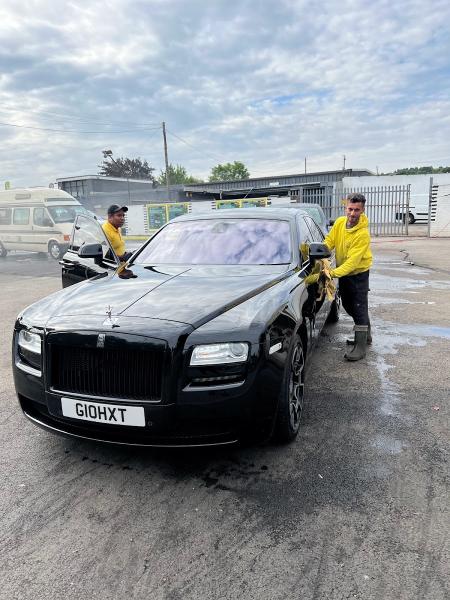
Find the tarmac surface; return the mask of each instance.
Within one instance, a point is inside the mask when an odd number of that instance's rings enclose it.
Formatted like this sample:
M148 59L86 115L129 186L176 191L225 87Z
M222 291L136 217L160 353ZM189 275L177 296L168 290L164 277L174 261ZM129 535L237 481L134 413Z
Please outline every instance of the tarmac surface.
M58 261L13 255L0 264L2 303L0 366L1 469L2 473L0 527L0 599L11 600L78 598L176 600L198 599L319 600L443 600L449 597L448 506L448 404L450 385L450 239L378 239L373 240L375 263L371 272L370 308L375 340L365 359L353 365L342 360L346 340L352 321L344 314L338 324L325 328L306 379L308 398L298 439L290 445L191 451L134 450L60 438L36 428L22 416L15 397L10 366L10 338L15 316L24 306L61 287Z

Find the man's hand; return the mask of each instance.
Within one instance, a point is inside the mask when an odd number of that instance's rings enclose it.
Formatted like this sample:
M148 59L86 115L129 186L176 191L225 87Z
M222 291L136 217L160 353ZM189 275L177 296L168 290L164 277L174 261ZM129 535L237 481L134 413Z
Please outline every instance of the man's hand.
M304 281L305 285L309 286L309 285L317 283L318 279L319 279L320 273L313 273L305 277Z

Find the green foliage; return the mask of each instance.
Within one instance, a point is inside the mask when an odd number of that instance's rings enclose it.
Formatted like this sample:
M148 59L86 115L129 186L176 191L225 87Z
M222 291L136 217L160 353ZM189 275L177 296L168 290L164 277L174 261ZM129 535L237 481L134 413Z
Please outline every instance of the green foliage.
M446 173L450 173L450 166L445 167L441 166L440 167L424 166L420 167L404 168L395 170L394 172L387 173L383 173L383 175L410 175L425 174Z
M146 160L142 161L140 157L132 159L125 157L121 157L119 158L105 158L99 168L101 169L99 173L101 175L116 177L142 179L150 180L155 182L155 178L153 174L154 168L150 166Z
M244 163L239 161L235 161L231 163L220 164L212 168L211 173L209 177L210 182L222 181L235 180L246 179L250 177L250 174Z
M184 167L180 165L174 165L170 163L168 167L169 181L170 185L179 184L189 184L200 183L203 181L190 175L189 175ZM157 180L160 185L166 185L166 171L161 171L160 175Z

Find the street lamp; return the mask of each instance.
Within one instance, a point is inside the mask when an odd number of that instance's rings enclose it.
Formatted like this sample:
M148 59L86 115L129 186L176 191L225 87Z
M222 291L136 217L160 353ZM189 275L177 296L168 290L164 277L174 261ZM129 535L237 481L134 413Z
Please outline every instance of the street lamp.
M112 150L108 149L110 150L103 150L102 153L105 159L110 158L113 163L119 168L120 168L119 164L114 160ZM128 204L132 203L131 202L130 197L130 192L129 179L127 175L126 180L127 180L128 200Z

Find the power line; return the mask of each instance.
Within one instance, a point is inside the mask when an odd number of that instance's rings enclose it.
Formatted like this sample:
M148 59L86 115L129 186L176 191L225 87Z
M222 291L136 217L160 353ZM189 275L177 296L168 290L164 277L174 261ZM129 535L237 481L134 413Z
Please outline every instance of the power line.
M214 161L218 161L220 164L222 159L220 159L212 155L208 155L200 150L195 146L177 135L170 131L166 129L167 133L168 133L179 140L192 148L204 156L205 156L210 159L212 158Z
M62 119L73 119L85 123L95 122L95 123L103 125L116 125L125 124L129 126L131 125L135 125L139 127L146 127L161 126L157 123L142 123L123 121L107 122L103 121L99 121L96 119L89 119L76 115L64 114L56 112L38 110L34 109L22 110L16 106L0 104L0 112L19 112L32 113L40 115L48 115L52 117L58 117Z
M132 133L145 132L154 130L161 129L160 125L156 127L152 127L144 129L134 129L118 131L112 131L108 130L104 131L86 131L65 129L43 128L44 127L29 126L16 124L0 122L0 126L28 129L33 130L54 132L61 133L93 134L117 134Z

